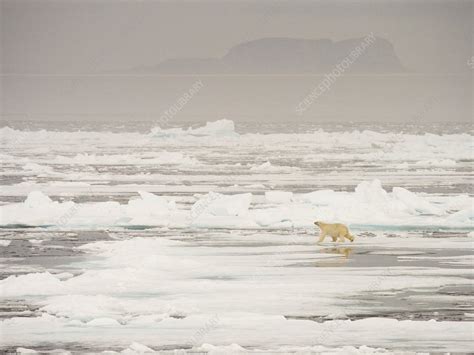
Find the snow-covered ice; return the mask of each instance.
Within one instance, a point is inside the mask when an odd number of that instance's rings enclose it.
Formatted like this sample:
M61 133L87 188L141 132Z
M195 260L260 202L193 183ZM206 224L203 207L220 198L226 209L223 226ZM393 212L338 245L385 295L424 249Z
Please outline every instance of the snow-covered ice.
M281 191L265 191L265 202L272 204L267 205L254 201L252 193L234 194L223 194L211 192L201 197L194 197L195 203L189 208L177 208L175 199L170 199L145 191L138 191L139 198L131 198L128 202L123 204L113 201L80 204L69 201L62 202L54 201L40 191L31 191L24 202L0 206L0 224L5 226L19 224L33 226L66 226L80 228L137 225L159 226L164 225L177 227L182 226L213 227L217 228L238 227L240 222L247 228L270 227L281 222L288 221L292 227L310 227L314 219L344 222L357 228L374 226L383 226L402 227L407 226L457 228L464 229L471 228L474 220L473 198L469 196L439 199L438 196L420 195L401 187L394 187L389 193L382 186L380 180L362 182L351 192L342 192L330 190L321 190L303 194Z

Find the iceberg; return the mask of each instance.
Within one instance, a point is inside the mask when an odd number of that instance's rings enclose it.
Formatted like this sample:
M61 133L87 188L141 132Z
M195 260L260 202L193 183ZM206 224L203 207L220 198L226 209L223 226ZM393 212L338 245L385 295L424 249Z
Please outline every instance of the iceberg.
M189 127L186 129L178 128L174 128L164 129L158 126L151 129L150 137L171 137L177 138L185 136L206 137L236 137L240 136L235 132L235 126L233 120L222 119L220 120L206 123L205 126L196 128Z
M197 217L202 214L209 214L215 216L243 216L247 213L252 201L252 194L250 193L231 195L226 195L210 192L195 203L191 209L191 216Z

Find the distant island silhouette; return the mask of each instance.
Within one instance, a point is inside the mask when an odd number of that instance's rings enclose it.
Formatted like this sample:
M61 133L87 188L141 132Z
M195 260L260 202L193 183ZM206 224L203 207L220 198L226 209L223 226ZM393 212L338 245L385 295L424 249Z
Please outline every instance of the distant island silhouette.
M264 38L239 44L233 47L222 58L181 58L169 59L154 66L138 67L131 70L136 72L168 74L288 74L325 73L331 70L363 42L365 38L354 38L335 42L329 39ZM399 59L391 42L383 38L375 37L375 39L349 67L347 73L390 73L405 72L404 67Z

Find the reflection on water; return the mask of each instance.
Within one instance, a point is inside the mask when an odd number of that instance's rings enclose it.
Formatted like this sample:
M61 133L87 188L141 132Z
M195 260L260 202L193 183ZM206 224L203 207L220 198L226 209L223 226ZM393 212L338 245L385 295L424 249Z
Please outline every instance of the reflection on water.
M326 248L321 250L320 252L328 254L337 254L345 256L343 257L347 259L352 252L353 250L353 248L349 247L334 247L332 248Z
M326 267L343 266L349 262L349 257L353 251L353 247L339 247L335 246L337 247L326 248L319 250L320 253L329 254L335 255L333 256L335 257L326 259L316 262L315 266L320 267Z

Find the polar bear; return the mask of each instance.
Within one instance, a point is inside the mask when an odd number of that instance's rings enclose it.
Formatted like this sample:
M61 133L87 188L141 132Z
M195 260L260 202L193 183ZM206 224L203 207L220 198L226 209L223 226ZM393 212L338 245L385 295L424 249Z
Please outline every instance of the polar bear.
M340 242L344 242L344 238L348 239L352 242L354 241L354 237L350 233L348 227L343 224L337 223L333 224L325 223L319 221L315 221L314 224L318 226L321 230L319 239L318 244L323 242L327 235L331 237L334 243L339 239Z

